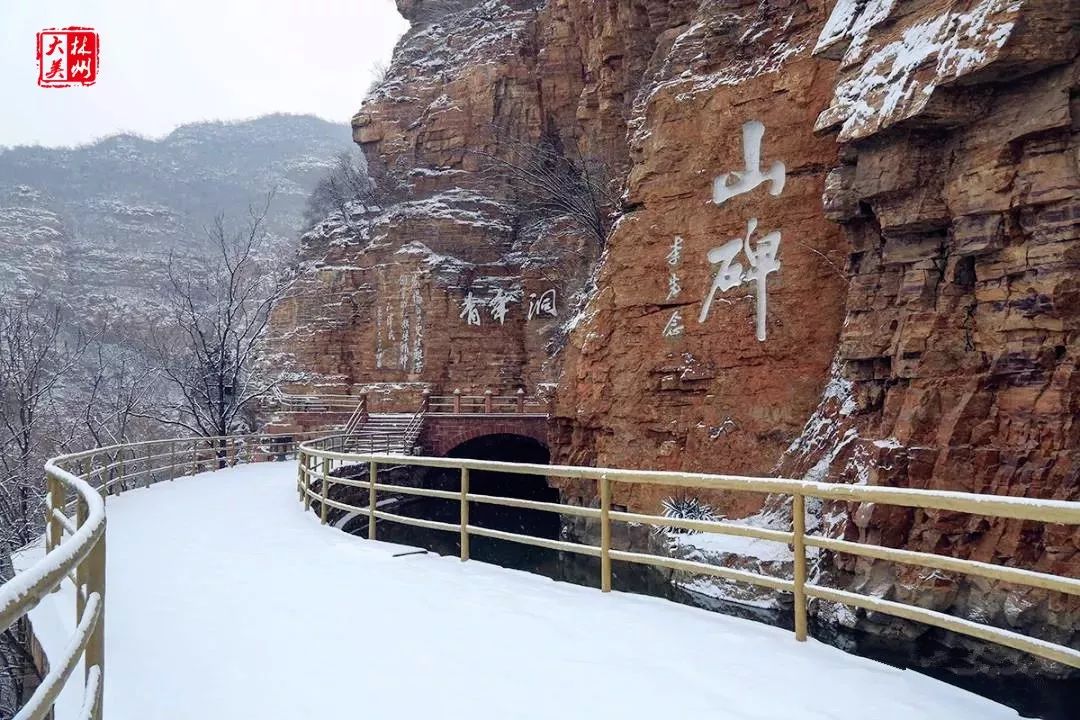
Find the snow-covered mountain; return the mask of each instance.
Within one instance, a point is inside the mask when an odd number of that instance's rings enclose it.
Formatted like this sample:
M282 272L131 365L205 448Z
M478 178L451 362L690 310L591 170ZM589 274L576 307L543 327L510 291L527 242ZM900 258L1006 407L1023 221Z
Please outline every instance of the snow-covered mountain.
M182 126L158 141L131 135L117 135L77 148L18 147L0 150L0 288L25 289L31 285L61 290L66 300L79 308L102 313L120 312L127 318L137 318L141 304L158 296L169 252L189 257L208 251L205 227L221 212L229 224L240 228L248 219L249 206L264 202L268 191L276 191L265 226L283 253L288 253L301 228L301 217L309 193L337 154L350 148L350 129L311 116L272 115L240 123L207 122Z

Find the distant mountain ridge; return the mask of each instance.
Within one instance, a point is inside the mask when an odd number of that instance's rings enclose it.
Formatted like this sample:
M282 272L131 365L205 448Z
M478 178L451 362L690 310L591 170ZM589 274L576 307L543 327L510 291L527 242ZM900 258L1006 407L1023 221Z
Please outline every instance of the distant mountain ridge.
M181 256L198 255L207 249L204 227L222 212L230 224L241 226L248 218L249 206L262 203L270 190L276 193L265 225L280 252L289 252L300 232L304 206L314 186L330 167L336 154L351 148L349 128L311 116L276 114L239 122L205 122L181 126L157 141L125 133L73 148L17 147L0 150L0 288L24 290L32 286L62 288L66 299L78 307L125 310L156 296L163 278L164 260L171 251Z

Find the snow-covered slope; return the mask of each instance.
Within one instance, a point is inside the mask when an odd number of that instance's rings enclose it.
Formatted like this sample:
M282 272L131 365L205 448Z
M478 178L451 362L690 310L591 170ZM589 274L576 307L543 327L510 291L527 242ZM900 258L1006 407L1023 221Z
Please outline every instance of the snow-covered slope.
M461 719L686 718L745 720L804 718L848 720L854 714L876 720L991 720L1017 717L1013 711L920 675L891 668L814 642L796 643L790 632L646 597L595 591L524 573L428 555L398 556L404 548L359 539L321 525L296 502L293 463L247 466L136 490L108 502L107 664L106 709L108 720L360 717ZM46 649L61 647L70 631L74 601L69 582L32 616ZM66 696L57 720L64 720L75 698Z

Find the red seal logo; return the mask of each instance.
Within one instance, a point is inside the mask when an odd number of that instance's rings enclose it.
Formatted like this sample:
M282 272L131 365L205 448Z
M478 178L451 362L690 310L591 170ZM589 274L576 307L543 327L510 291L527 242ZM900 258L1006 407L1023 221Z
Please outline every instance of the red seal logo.
M99 36L92 28L80 27L70 27L61 29L46 29L37 34L38 85L42 87L92 86L96 82L99 63Z

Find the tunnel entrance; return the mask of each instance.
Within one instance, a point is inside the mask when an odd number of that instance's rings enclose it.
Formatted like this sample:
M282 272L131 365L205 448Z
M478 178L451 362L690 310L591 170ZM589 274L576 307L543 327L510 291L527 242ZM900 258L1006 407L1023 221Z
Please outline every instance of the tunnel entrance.
M556 540L560 533L560 516L555 513L472 502L469 506L470 525ZM483 436L463 442L447 453L447 457L547 465L551 454L545 446L533 438L511 434L496 434ZM502 540L473 536L470 540L470 557L475 560L520 570L556 576L559 560L557 552ZM492 472L471 471L470 476L470 492L475 494L558 503L558 491L549 487L545 477ZM458 534L408 526L400 523L380 521L377 532L380 540L422 547L440 554L451 555L461 553ZM392 512L402 515L451 523L459 522L459 502L429 498L407 497L401 499ZM449 490L460 490L460 472L456 470L432 469L416 469L424 474L423 486Z

